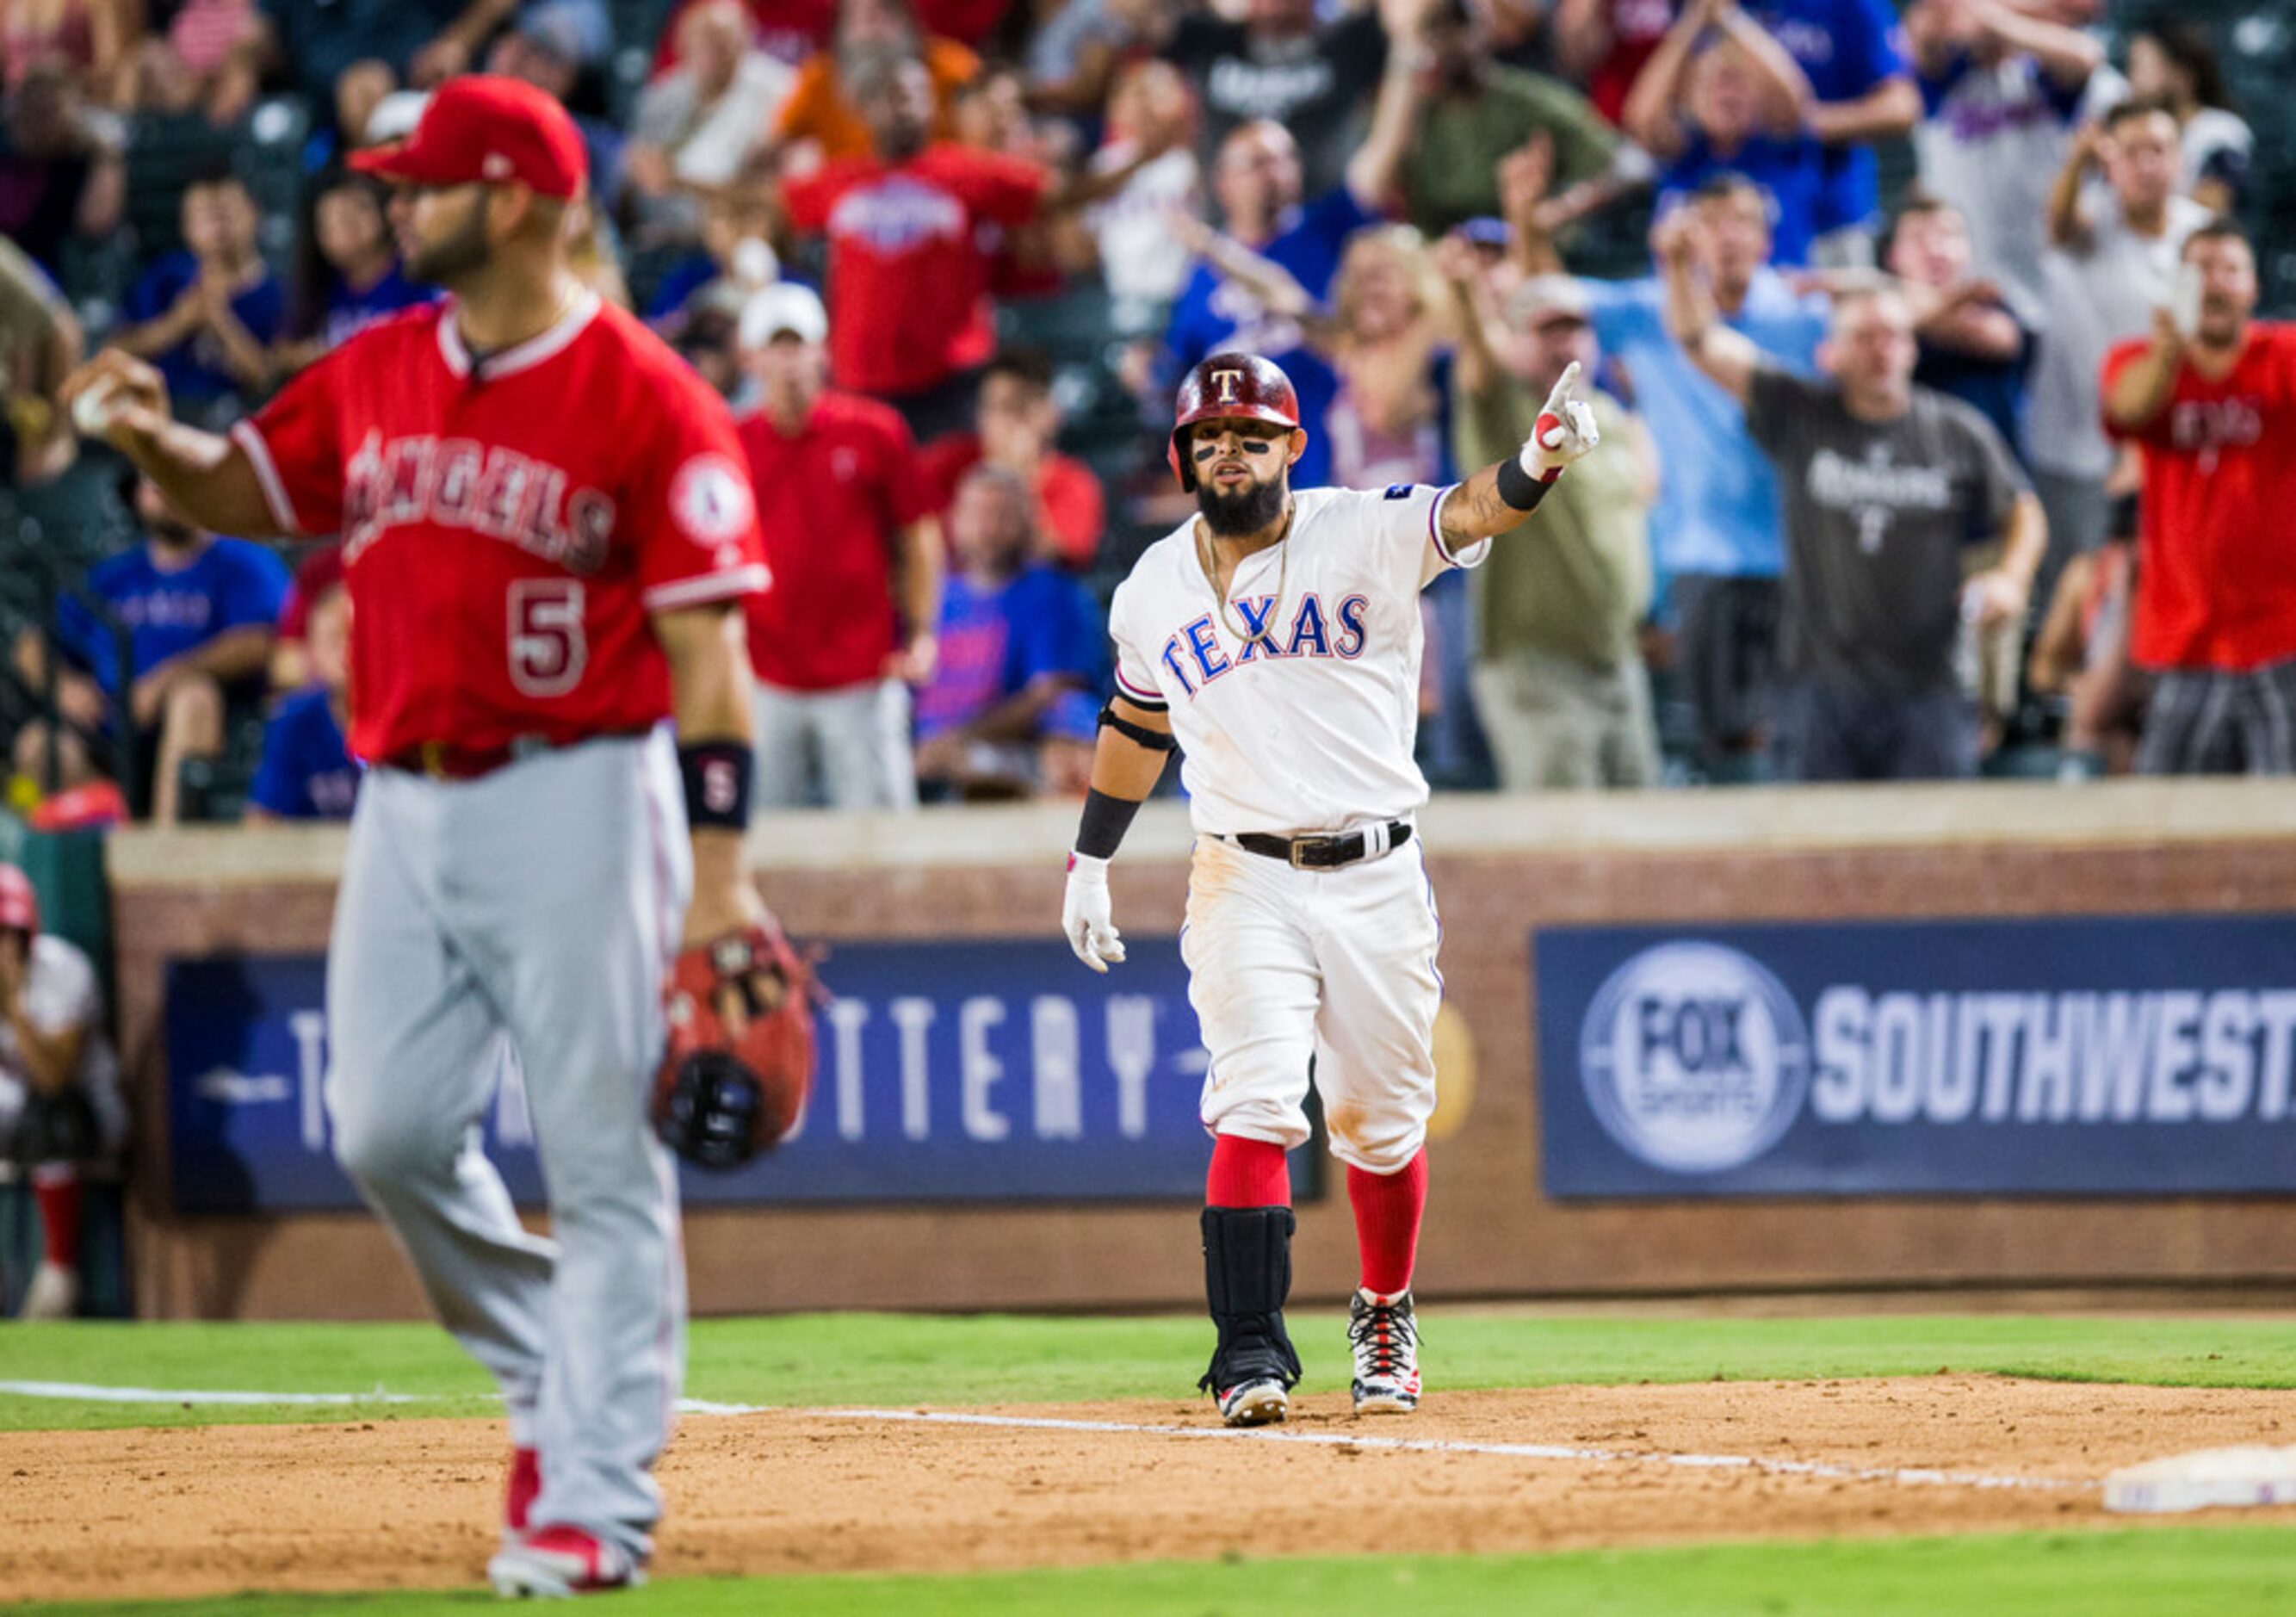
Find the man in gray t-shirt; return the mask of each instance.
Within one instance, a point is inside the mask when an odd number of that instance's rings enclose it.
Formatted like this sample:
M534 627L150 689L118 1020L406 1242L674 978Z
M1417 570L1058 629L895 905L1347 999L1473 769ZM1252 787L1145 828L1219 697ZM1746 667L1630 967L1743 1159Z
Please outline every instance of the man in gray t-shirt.
M1816 780L1942 778L1975 773L1976 718L1953 666L1966 600L1980 630L2022 618L2046 543L2046 521L2021 472L1997 432L1973 408L1911 383L1916 352L1911 310L1903 294L1883 284L1839 295L1819 360L1824 379L1800 380L1765 362L1750 343L1702 310L1702 291L1686 273L1669 282L1669 321L1700 367L1745 403L1750 436L1775 464L1782 493L1786 552L1780 661L1793 693L1780 733L1789 777ZM1998 564L1963 583L1964 546L2006 540Z

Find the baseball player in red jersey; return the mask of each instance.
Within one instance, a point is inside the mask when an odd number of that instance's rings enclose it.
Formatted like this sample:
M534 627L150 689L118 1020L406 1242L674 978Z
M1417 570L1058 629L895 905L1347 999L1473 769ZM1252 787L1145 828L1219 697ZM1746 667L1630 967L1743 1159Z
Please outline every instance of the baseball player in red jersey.
M392 212L410 271L453 297L369 329L314 365L226 440L174 423L159 375L119 352L102 354L68 384L75 409L201 523L236 534L343 535L352 612L350 749L371 766L352 826L328 961L329 1099L336 1153L407 1252L441 1321L499 1381L515 1445L504 1541L488 1572L503 1594L579 1593L640 1580L660 1500L651 1474L680 1384L685 1299L673 1164L646 1121L649 1084L665 1049L664 973L682 942L742 934L759 915L737 862L750 782L750 692L740 603L768 583L741 451L725 407L667 347L569 273L566 216L586 183L583 142L562 107L523 83L474 76L441 87L405 144L352 160L400 185ZM498 1031L518 1047L551 1202L553 1240L526 1234L474 1129L489 1098L485 1058Z

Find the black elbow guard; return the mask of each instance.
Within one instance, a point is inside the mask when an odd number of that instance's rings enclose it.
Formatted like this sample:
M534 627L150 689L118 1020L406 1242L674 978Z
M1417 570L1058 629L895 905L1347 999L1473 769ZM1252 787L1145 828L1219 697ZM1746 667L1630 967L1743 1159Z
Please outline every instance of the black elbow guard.
M1117 714L1111 702L1104 706L1099 716L1098 723L1101 727L1111 728L1137 744L1152 751L1168 752L1176 750L1177 743L1173 735L1167 732L1160 732L1130 721Z

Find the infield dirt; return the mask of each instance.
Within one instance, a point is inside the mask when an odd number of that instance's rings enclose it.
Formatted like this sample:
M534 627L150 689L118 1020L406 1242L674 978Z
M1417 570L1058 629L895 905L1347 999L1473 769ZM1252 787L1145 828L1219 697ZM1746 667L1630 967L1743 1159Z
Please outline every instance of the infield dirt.
M2192 1449L2296 1440L2296 1393L2053 1383L1943 1374L1919 1378L1436 1392L1415 1416L1356 1421L1342 1392L1300 1399L1288 1431L1390 1440L1568 1445L1649 1457L1611 1461L1180 1438L1153 1433L871 1422L796 1411L685 1418L660 1470L669 1508L654 1569L658 1576L811 1572L959 1570L1169 1558L1540 1550L1738 1538L1944 1532L2126 1522L2105 1516L2097 1487L1996 1488L1669 1465L1655 1457L1688 1453L2095 1484L2114 1466ZM398 1422L12 1433L0 1474L0 1588L11 1598L66 1598L475 1585L495 1542L505 1438L488 1420ZM980 1414L1210 1427L1208 1406L1192 1401L1019 1407Z

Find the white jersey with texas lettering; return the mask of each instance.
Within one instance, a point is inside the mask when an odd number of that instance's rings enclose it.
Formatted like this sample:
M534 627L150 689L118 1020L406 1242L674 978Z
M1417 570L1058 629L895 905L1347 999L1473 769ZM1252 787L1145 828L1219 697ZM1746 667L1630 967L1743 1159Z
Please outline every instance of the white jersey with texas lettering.
M1115 595L1110 612L1119 693L1140 706L1167 711L1183 754L1183 778L1199 834L1332 833L1410 814L1429 794L1414 757L1423 638L1418 592L1447 567L1478 565L1488 553L1488 539L1455 553L1439 536L1435 521L1447 488L1398 484L1381 492L1329 489L1295 491L1292 530L1283 541L1245 558L1235 570L1225 612L1204 567L1194 519L1148 548Z

